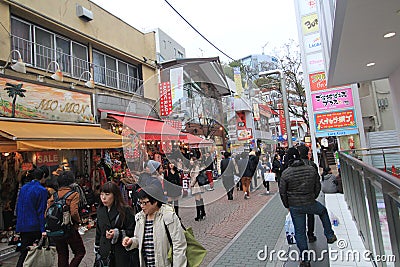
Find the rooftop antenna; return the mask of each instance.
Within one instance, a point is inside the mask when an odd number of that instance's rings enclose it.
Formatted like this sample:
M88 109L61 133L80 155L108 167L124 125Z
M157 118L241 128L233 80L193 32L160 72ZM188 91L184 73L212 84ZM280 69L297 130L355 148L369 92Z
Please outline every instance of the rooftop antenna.
M270 42L266 42L268 43L264 43L266 44L262 46L262 55L264 55L264 49L268 44Z

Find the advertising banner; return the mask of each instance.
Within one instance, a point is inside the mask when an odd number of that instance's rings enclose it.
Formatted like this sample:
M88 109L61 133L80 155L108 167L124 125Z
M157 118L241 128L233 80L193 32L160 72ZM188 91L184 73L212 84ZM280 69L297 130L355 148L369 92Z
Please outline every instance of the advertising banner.
M310 90L313 92L327 89L325 72L319 72L310 74L309 75Z
M243 91L241 75L240 68L238 67L236 67L232 70L234 70L234 80L236 88L236 94L240 97L244 96L243 95Z
M287 128L284 112L282 105L283 104L279 104L278 106L279 110L279 116L280 128L281 132L280 133L282 136L287 134Z
M42 165L48 166L52 166L57 165L61 162L60 161L58 154L58 151L44 151L42 152L36 152L36 163L37 167L44 166Z
M303 39L304 41L304 47L306 54L308 54L320 51L321 49L321 41L319 33L315 33L306 36L305 35Z
M315 120L317 131L318 132L325 130L338 130L342 128L355 128L357 127L356 122L355 113L353 109L349 109L351 110L338 111L329 113L325 113L315 114Z
M320 71L324 69L324 64L322 52L318 52L320 53L311 54L306 56L307 71L310 73Z
M169 81L167 82L165 82L159 83L159 88L160 108L160 112L161 116L167 116L171 114L172 110L172 103L171 86Z
M318 17L317 13L316 13L305 16L304 15L301 19L302 31L304 35L305 35L319 31L318 18Z
M312 94L312 98L313 110L314 112L319 111L336 109L347 108L353 107L353 103L352 88L342 88L344 89L333 90L326 92Z
M175 68L170 70L170 77L171 89L172 101L172 105L173 105L178 101L183 98L183 87L184 83L183 78L183 67L178 67L180 68Z
M0 78L0 116L11 117L13 108L12 106L13 98L8 96L8 92L18 90L18 86L27 91L23 92L24 97L18 96L16 97L15 112L15 118L37 119L57 121L80 122L85 122L94 123L94 118L92 114L92 108L91 95L35 84L6 78Z

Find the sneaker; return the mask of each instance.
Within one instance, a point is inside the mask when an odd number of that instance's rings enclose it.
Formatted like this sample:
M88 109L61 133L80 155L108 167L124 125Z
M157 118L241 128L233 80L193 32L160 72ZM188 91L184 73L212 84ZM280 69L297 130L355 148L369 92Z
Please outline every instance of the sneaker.
M327 239L327 243L329 244L333 244L336 240L337 242L337 238L336 235L333 235L333 237Z
M266 193L269 194L270 194L270 191L267 190Z
M311 265L309 261L301 261L299 267L311 267Z
M247 199L247 192L245 192L244 195L244 199Z
M311 243L315 242L317 240L316 236L312 235L314 236L308 236L308 242Z

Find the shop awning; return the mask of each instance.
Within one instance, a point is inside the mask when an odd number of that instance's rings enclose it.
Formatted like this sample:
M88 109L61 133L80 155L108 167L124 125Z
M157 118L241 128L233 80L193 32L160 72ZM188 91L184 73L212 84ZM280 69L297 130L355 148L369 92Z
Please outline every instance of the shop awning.
M122 147L129 144L129 140L123 140L123 137L101 128L99 125L78 125L51 123L47 123L23 121L0 121L0 151L28 151L54 149L96 149L115 148Z
M213 145L213 142L209 140L204 139L198 136L193 135L188 133L186 133L187 137L187 140L184 140L185 143L189 144L189 146L194 147L209 147Z
M174 128L162 121L157 119L153 118L136 117L128 115L117 115L109 113L107 116L115 119L119 121L136 132L142 140L178 140L187 139L186 134L181 133L180 131Z

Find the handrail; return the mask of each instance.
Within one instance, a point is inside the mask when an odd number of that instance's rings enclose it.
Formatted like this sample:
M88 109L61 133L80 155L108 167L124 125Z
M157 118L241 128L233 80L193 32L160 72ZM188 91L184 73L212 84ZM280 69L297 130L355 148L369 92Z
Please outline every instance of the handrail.
M347 160L353 163L352 166L357 165L371 173L376 175L380 177L390 183L394 186L399 190L400 190L400 179L393 176L383 171L353 157L340 151L339 155L343 156Z
M399 148L400 150L400 146L382 146L384 147L368 148L361 148L346 150L341 150L341 152L346 152L363 151L377 150L390 149L394 149Z

